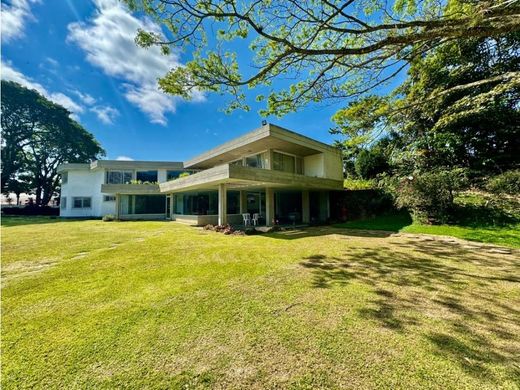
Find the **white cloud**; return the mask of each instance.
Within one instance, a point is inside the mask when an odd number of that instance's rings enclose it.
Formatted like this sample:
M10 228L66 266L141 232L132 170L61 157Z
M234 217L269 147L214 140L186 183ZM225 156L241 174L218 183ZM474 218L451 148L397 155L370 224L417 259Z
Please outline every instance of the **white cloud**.
M2 42L6 42L23 36L26 22L29 20L35 20L35 19L30 9L30 3L38 2L35 0L12 0L8 3L1 2L1 32Z
M91 95L84 93L81 92L77 90L74 90L73 93L78 96L83 103L90 106L96 103L96 99L91 96Z
M97 10L93 18L87 22L77 22L69 24L68 41L76 44L85 51L87 60L94 65L99 67L108 75L118 78L123 81L124 93L127 100L136 106L150 118L151 122L166 125L166 114L175 112L178 99L163 93L158 89L157 79L171 69L180 66L178 55L172 54L165 57L156 46L146 49L138 47L134 41L138 28L161 33L160 28L149 19L140 19L133 16L125 7L115 0L96 0ZM202 93L198 93L193 97L196 102L204 99Z
M2 61L1 64L1 78L5 80L17 82L26 87L37 91L50 100L63 106L73 113L78 114L84 112L84 108L68 96L60 92L49 92L44 86L21 73L21 72L12 67L11 63Z
M121 161L134 161L134 159L130 157L126 156L118 156L116 159L116 160Z
M100 121L106 124L113 124L114 119L119 116L119 111L116 109L112 107L108 106L97 106L90 108L90 111L94 112L97 116Z

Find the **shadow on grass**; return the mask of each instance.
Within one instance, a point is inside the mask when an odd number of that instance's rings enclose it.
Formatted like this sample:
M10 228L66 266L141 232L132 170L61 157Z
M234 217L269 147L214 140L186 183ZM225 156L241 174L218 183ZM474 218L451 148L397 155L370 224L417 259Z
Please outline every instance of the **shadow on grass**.
M443 358L456 362L464 371L485 381L500 381L501 370L509 380L519 381L520 371L511 362L520 363L518 352L520 345L520 310L511 303L515 298L504 299L504 293L520 286L520 261L515 252L508 254L492 254L476 249L467 249L462 246L451 246L441 241L409 240L376 247L347 248L340 256L333 257L317 254L302 259L300 265L312 272L312 286L319 289L342 288L354 282L361 283L371 286L373 295L369 303L357 312L357 316L374 322L383 328L404 334L415 333L430 342L434 352ZM493 369L492 365L500 365L502 370Z

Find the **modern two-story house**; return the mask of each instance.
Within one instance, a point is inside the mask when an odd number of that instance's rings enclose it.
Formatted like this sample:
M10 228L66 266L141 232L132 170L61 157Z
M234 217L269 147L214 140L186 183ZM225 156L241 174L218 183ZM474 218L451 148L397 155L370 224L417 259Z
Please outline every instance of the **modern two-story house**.
M266 124L260 128L206 152L186 162L95 161L91 164L65 164L59 168L62 175L61 216L68 217L114 215L120 219L151 218L164 218L188 223L193 225L242 223L243 214L260 214L262 223L269 225L275 224L306 223L326 220L330 215L329 192L343 189L343 178L341 152L334 147L271 124Z

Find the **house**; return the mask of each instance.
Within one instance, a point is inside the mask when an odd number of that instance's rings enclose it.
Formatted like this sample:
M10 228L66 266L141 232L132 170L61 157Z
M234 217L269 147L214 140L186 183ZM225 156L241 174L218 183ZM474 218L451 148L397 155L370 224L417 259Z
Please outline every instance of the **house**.
M112 161L104 160L96 161L91 164L65 164L60 167L63 182L62 193L61 216L68 217L114 215L121 219L150 218L165 218L195 225L216 224L241 224L243 213L260 214L264 224L307 223L326 220L330 216L329 192L343 189L342 155L340 151L334 147L271 124L266 124L260 128L210 150L184 163L173 162ZM188 171L188 176L180 175Z

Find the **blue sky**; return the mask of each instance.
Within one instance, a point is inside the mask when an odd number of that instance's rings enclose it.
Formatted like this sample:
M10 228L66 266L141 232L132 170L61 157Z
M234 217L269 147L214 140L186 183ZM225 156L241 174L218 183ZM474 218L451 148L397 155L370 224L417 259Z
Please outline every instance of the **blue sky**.
M258 127L263 119L257 112L262 107L250 99L251 111L226 114L222 111L229 98L213 94L199 95L190 103L157 91L156 79L169 69L189 59L189 52L167 57L160 55L157 48L145 49L136 47L133 41L137 27L158 31L158 27L141 15L133 15L121 4L114 0L79 1L73 0L2 0L2 78L16 81L38 90L49 98L69 108L80 123L95 135L107 152L108 159L162 160L183 161L203 151ZM282 118L267 118L271 122L328 143L334 141L328 131L332 125L330 118L340 105L310 107Z

